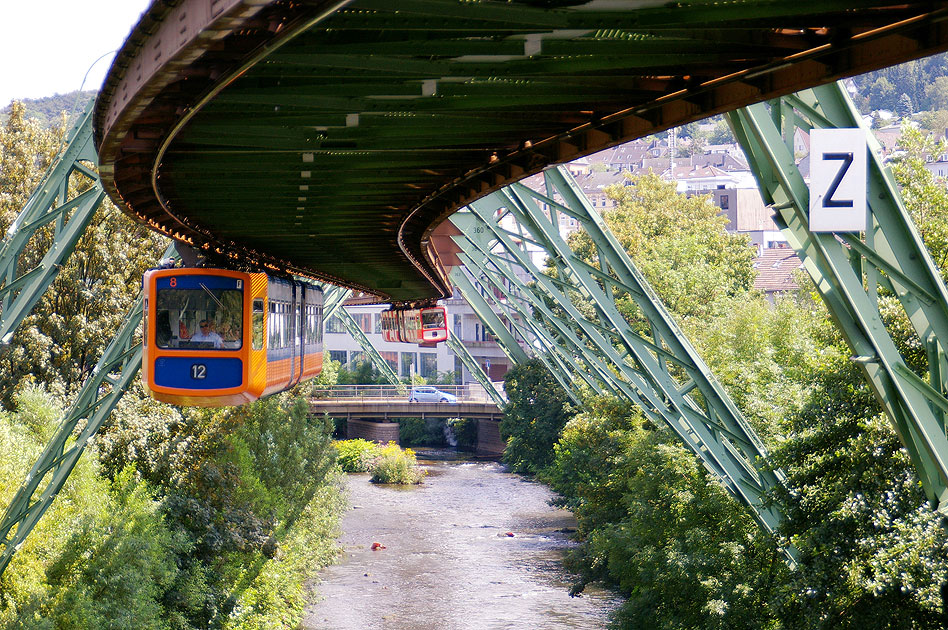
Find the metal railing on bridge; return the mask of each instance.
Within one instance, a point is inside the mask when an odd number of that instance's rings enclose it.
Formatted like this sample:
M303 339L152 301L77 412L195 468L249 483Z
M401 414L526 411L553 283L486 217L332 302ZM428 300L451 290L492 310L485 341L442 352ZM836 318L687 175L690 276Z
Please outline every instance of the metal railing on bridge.
M311 390L311 398L322 400L356 400L360 401L373 400L408 400L410 394L411 386L405 384L395 385L380 385L359 384L355 385L339 385ZM493 402L492 398L481 384L474 383L463 385L436 385L424 387L435 387L441 392L456 396L458 402L486 403ZM501 383L492 383L496 391L500 393L502 397L506 399Z

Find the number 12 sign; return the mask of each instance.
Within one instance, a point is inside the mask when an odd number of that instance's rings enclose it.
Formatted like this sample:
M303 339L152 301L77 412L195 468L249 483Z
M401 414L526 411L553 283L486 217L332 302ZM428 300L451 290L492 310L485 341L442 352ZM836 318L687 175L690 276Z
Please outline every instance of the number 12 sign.
M810 190L809 229L813 232L853 232L866 230L866 195L867 143L864 129L842 129L813 129L811 133L810 162Z

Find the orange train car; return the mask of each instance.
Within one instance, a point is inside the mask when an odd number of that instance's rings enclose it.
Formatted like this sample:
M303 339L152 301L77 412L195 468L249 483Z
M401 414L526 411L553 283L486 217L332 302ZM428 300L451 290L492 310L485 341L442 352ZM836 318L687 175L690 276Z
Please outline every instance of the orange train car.
M192 406L229 406L242 404L289 388L320 373L322 366L323 326L323 295L320 288L309 283L273 277L266 274L204 268L151 269L144 276L144 320L142 378L145 387L156 400L173 404Z

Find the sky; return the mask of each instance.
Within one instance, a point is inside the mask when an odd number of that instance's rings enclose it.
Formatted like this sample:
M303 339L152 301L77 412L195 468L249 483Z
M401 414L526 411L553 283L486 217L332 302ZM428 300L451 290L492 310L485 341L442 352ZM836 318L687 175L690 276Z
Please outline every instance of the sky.
M0 5L0 110L14 99L43 97L79 89L83 84L83 78L89 70L83 89L99 90L115 52L120 46L151 0L1 0ZM104 53L105 58L95 62Z

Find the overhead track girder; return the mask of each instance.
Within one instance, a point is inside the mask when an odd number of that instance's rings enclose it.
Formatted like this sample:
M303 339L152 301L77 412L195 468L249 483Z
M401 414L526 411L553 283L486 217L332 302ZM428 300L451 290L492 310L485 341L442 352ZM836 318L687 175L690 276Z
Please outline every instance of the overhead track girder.
M808 227L809 189L795 162L792 148L795 129L823 128L866 128L841 84L830 84L728 114L728 119L750 162L765 202L775 210L774 219L799 256L854 354L852 360L858 364L913 461L930 503L942 511L948 510L948 441L945 430L948 407L948 369L944 345L948 337L948 292L904 205L890 170L883 165L879 144L866 129L869 152L868 175L868 227L864 233L812 233ZM879 307L880 291L898 298L928 356L928 373L918 374L908 366L885 326Z
M466 236L453 238L463 252L458 257L504 294L512 287L531 303L527 321L540 321L550 332L537 334L549 342L546 347L570 367L560 374L578 376L595 390L615 392L640 406L651 420L667 425L740 502L746 504L764 529L773 533L783 519L782 514L764 498L769 489L783 482L781 472L769 469L764 445L682 333L605 224L563 168L545 170L546 195L539 193L516 183L469 205L470 214L460 213L451 219ZM558 230L558 216L562 213L578 221L596 245L598 266L590 265L576 256ZM648 322L649 339L632 328L615 304L617 294L630 297ZM542 272L527 249L545 252L556 276ZM530 286L519 280L514 270L518 267L534 278ZM508 294L507 304L517 302Z

